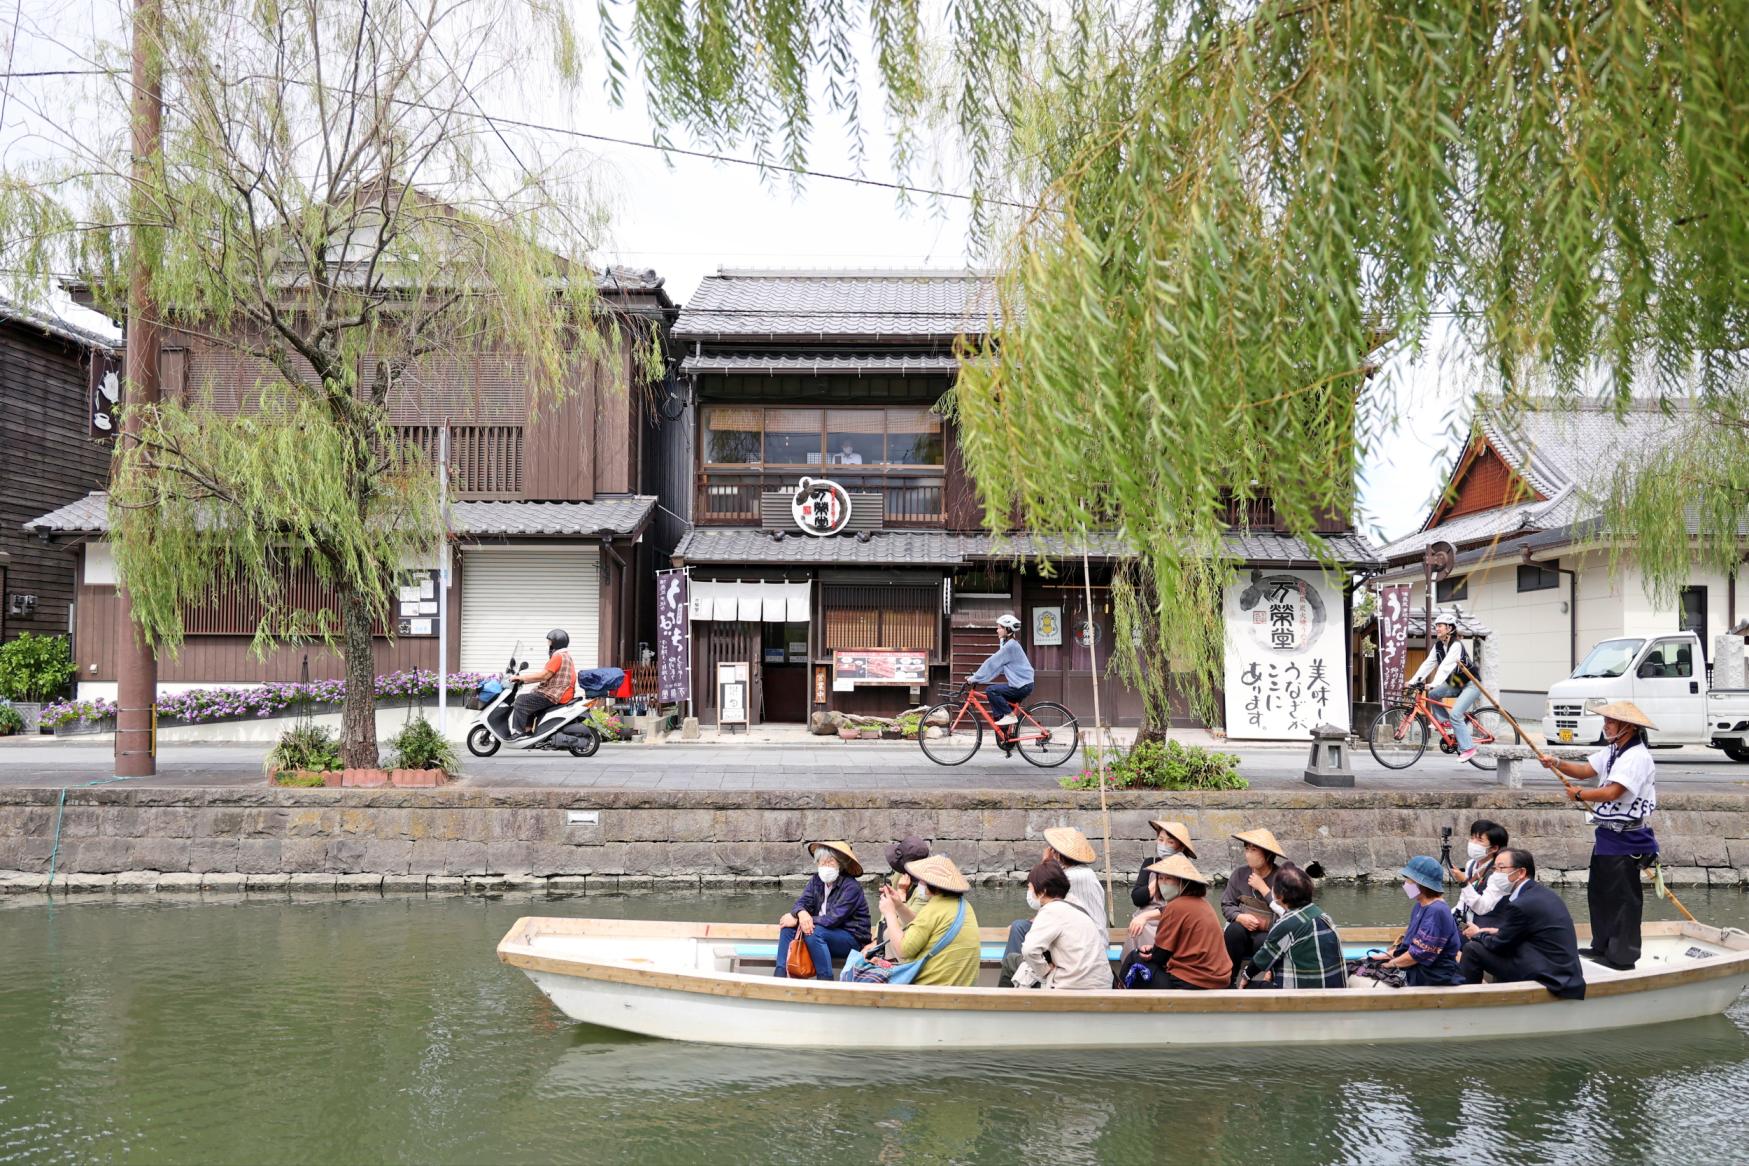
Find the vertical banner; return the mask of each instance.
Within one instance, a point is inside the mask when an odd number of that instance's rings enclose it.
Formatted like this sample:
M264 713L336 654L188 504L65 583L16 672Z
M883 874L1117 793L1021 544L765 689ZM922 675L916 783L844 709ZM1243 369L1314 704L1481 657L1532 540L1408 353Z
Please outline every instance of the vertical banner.
M658 701L666 703L691 700L690 617L688 574L684 569L656 573L657 597Z
M1314 726L1325 722L1346 729L1349 725L1347 630L1343 625L1342 592L1319 572L1251 570L1248 580L1230 584L1226 594L1225 709L1227 734L1233 739L1308 740Z
M1405 683L1410 595L1410 584L1397 584L1379 587L1378 620L1378 646L1381 683L1380 693L1382 701L1389 702L1399 698Z

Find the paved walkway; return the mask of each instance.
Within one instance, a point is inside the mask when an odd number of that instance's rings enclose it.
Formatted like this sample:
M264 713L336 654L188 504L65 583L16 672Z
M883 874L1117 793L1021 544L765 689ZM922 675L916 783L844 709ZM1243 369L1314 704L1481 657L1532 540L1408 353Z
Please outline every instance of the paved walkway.
M1042 770L988 747L957 768L937 766L910 742L845 742L830 738L805 737L785 742L744 741L708 733L705 741L659 745L609 744L590 760L549 753L503 754L487 760L463 756L464 783L475 788L555 787L604 789L847 790L1056 789L1060 776L1080 770L1081 756L1060 770ZM0 738L0 787L28 787L79 784L111 776L112 746L104 739ZM158 774L143 783L162 787L229 786L263 783L261 760L267 747L259 744L187 744L162 748ZM1362 749L1353 760L1359 789L1483 790L1495 787L1493 775L1432 753L1405 771L1386 771ZM1749 791L1749 768L1701 746L1657 752L1661 790L1705 789ZM1224 745L1203 734L1185 734L1187 743L1218 744L1241 757L1240 771L1257 789L1308 789L1302 780L1306 745ZM1532 770L1526 785L1536 789L1541 770Z

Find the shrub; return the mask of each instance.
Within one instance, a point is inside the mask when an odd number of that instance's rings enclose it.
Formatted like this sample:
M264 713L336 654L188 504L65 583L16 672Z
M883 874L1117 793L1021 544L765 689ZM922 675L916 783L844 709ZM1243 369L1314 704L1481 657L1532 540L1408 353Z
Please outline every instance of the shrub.
M407 724L389 743L391 754L390 768L399 769L440 769L454 773L459 766L452 746L424 717L418 717Z
M41 709L40 724L51 729L68 727L81 721L98 721L116 716L119 707L117 703L100 698L88 700L74 700L51 702Z
M282 787L304 788L322 787L326 784L324 774L316 771L302 771L282 770L274 775L274 783Z
M8 703L0 703L0 736L12 735L23 730L24 726L24 717Z
M77 671L66 636L39 636L27 632L0 647L0 695L12 700L37 702L49 700L65 689Z
M1114 789L1152 789L1183 790L1248 788L1248 782L1237 772L1239 757L1170 740L1163 741L1143 741L1126 751L1115 751L1105 759L1107 784ZM1061 779L1061 785L1068 790L1098 789L1100 781L1098 769L1101 753L1089 748L1086 766L1079 774Z
M278 777L291 771L304 770L320 771L341 769L342 765L339 742L334 732L325 726L313 725L299 725L285 731L264 759L264 768L268 774Z
M590 709L585 719L587 723L594 727L604 741L616 741L630 739L634 732L626 725L621 717L609 710L600 706L595 706Z

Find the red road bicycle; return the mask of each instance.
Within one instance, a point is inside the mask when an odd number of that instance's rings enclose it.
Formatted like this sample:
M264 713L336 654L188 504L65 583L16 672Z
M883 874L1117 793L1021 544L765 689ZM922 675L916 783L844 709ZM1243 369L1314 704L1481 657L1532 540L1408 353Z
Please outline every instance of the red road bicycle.
M1403 694L1402 703L1382 711L1373 721L1368 736L1369 751L1380 764L1392 769L1406 768L1420 758L1428 744L1430 723L1438 737L1440 750L1450 756L1458 753L1455 733L1447 721L1434 718L1431 709L1434 705L1449 710L1454 702L1431 698L1424 687L1416 686ZM1521 741L1517 728L1494 706L1480 706L1465 715L1475 745L1517 745ZM1496 760L1478 755L1468 763L1483 771L1494 771Z
M1053 702L1015 702L1013 708L1018 722L1010 726L997 726L983 689L965 683L947 700L924 713L917 738L924 754L939 765L954 766L969 760L980 748L986 726L994 735L997 745L1009 756L1016 748L1028 762L1041 767L1055 767L1068 761L1078 746L1078 721L1066 707Z

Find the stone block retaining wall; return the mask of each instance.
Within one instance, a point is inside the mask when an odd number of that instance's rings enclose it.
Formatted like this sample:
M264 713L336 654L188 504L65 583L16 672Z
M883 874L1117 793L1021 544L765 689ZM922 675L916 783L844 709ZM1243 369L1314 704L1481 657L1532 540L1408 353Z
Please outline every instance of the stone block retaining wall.
M818 838L848 838L872 872L885 866L880 851L892 838L917 833L983 882L1015 880L1039 858L1044 828L1077 825L1099 845L1102 828L1097 799L1080 793L980 791L870 793L678 791L579 791L183 789L113 786L69 790L62 808L59 789L0 789L0 889L37 890L45 883L60 822L55 883L71 890L253 889L260 886L347 890L483 889L545 886L557 890L649 885L659 880L695 884L768 883L809 870L802 842ZM1461 856L1468 823L1479 816L1501 821L1537 858L1544 878L1583 879L1592 835L1577 811L1545 793L1499 792L1247 791L1112 796L1113 868L1126 883L1152 844L1149 817L1185 820L1197 842L1201 869L1223 876L1241 860L1230 832L1260 826L1272 829L1297 862L1321 861L1332 879L1396 881L1396 870L1412 854L1438 854L1439 827L1453 826L1454 851ZM1657 827L1674 883L1749 886L1749 795L1681 792L1662 798ZM594 811L594 823L570 825L566 811Z

